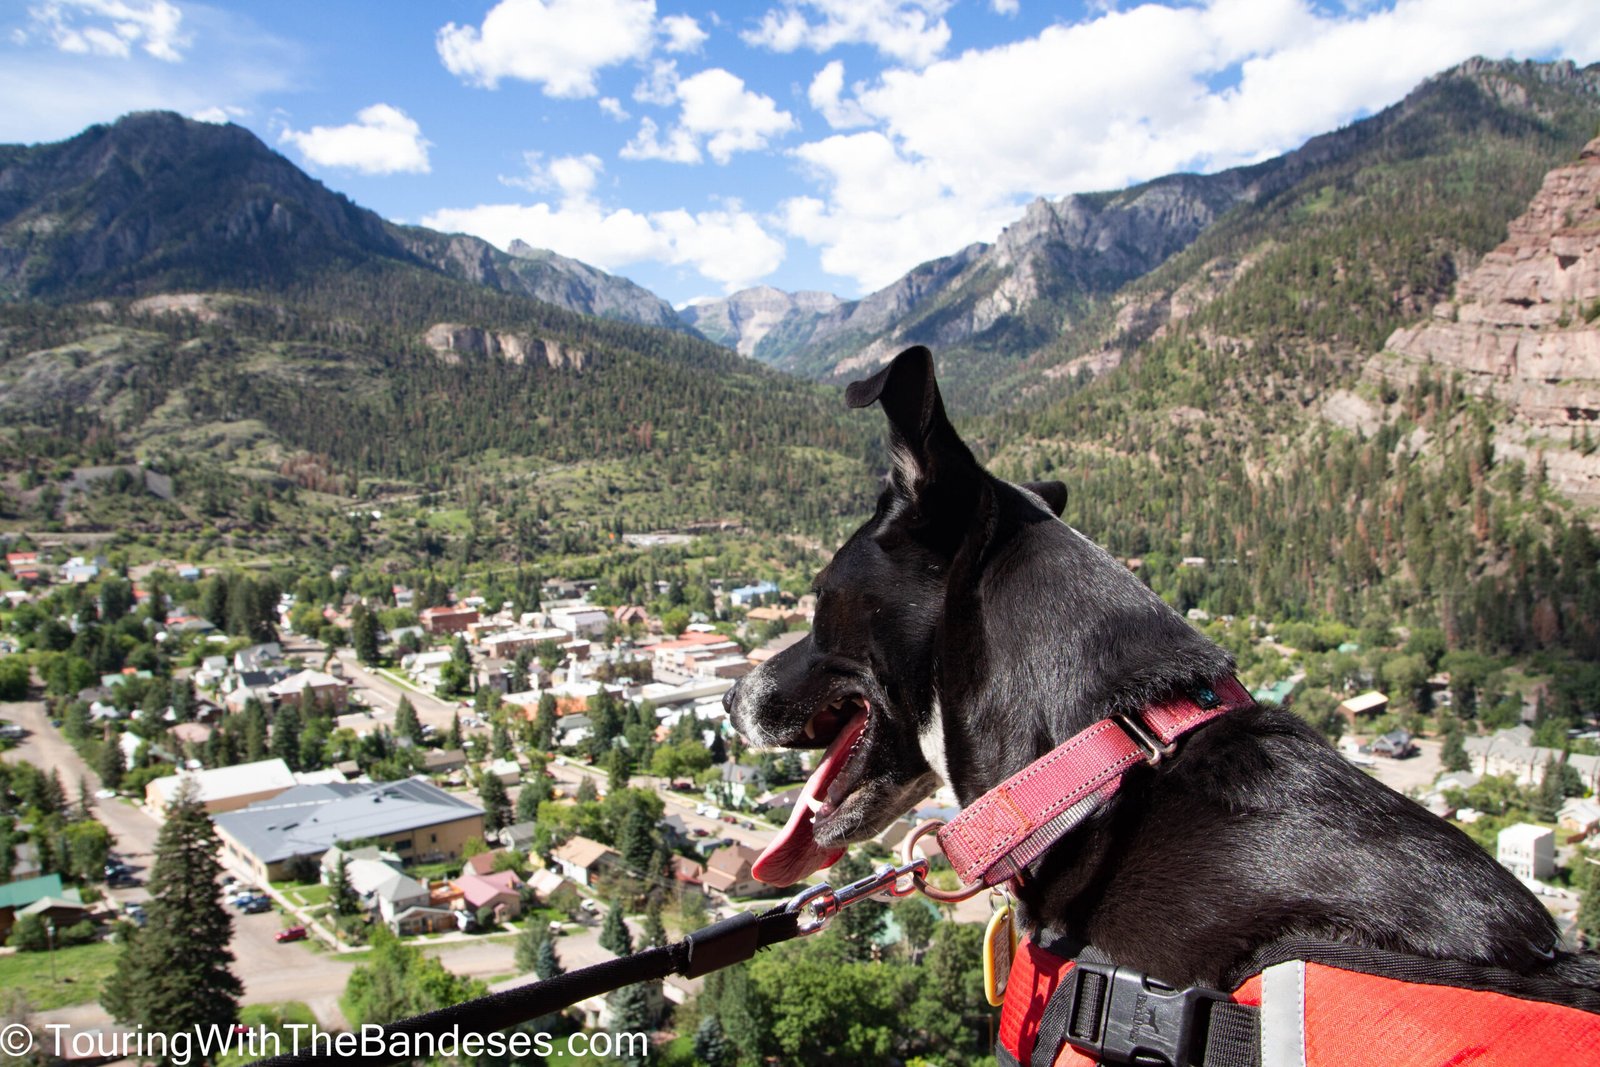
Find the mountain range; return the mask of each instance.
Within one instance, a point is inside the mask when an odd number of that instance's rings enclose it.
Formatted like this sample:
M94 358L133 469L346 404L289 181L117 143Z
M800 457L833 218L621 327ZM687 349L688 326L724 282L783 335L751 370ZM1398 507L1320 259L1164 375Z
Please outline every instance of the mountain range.
M519 242L503 253L474 238L394 225L328 191L241 129L143 113L54 145L0 148L0 513L44 514L36 479L49 468L137 457L207 491L208 513L166 517L197 529L240 520L235 504L291 483L339 499L400 491L473 490L473 536L511 553L592 541L598 518L636 528L736 521L828 542L864 507L862 467L882 464L877 423L845 416L834 386L918 341L934 347L948 404L979 451L1008 478L1071 476L1070 520L1143 564L1149 581L1181 606L1312 616L1412 615L1499 647L1592 640L1600 599L1587 570L1557 566L1552 546L1600 497L1600 458L1593 439L1600 274L1589 268L1588 209L1559 190L1587 190L1580 154L1600 126L1600 67L1474 60L1430 79L1394 106L1255 167L1158 179L1126 190L1035 202L994 242L952 251L861 300L759 288L677 312L630 282ZM1474 356L1532 330L1539 349L1514 371ZM1183 557L1255 562L1250 567L1179 568Z

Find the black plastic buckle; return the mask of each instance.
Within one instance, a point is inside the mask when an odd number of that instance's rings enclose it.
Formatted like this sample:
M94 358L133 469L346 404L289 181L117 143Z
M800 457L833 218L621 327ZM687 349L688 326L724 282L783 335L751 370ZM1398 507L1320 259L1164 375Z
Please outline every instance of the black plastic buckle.
M1228 993L1203 987L1173 989L1134 969L1078 961L1067 975L1071 984L1065 1041L1103 1063L1186 1067L1202 1058L1210 1019L1210 1004L1233 1000Z

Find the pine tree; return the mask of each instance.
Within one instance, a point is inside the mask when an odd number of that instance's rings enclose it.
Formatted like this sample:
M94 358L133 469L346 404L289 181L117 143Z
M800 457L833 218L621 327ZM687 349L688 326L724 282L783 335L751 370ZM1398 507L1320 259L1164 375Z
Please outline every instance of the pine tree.
M394 727L394 732L397 736L409 738L415 744L422 745L424 736L420 722L414 706L405 695L401 695L396 709Z
M298 707L291 703L285 703L275 714L272 721L270 752L272 756L283 759L292 771L301 769L300 750L301 717Z
M633 770L632 759L627 749L621 745L617 745L608 752L605 761L610 792L615 793L627 788Z
M647 907L642 935L642 947L647 948L663 947L669 942L662 918L662 907L658 898L652 896Z
M580 803L592 802L598 799L598 790L592 776L584 774L581 779L576 790L575 799Z
M598 943L618 957L629 955L634 951L630 933L626 925L620 900L612 899L602 924Z
M543 751L548 751L552 748L557 718L557 703L553 695L547 692L540 697L534 728L534 746Z
M534 776L526 781L519 792L515 802L514 813L516 822L533 822L537 817L538 806L544 797L533 786L534 782L542 779L542 773L536 769L530 773Z
M1464 745L1463 733L1458 722L1452 718L1443 738L1440 754L1441 761L1445 770L1458 772L1470 770L1470 760Z
M696 1062L711 1067L730 1067L734 1059L734 1051L724 1032L719 1018L715 1015L706 1015L701 1020L694 1037L692 1051Z
M463 745L459 711L454 711L452 715L452 722L446 740L448 749L460 749Z
M230 969L233 959L229 946L233 925L218 896L215 885L221 869L217 857L219 842L193 784L184 784L166 808L166 818L158 837L150 880L146 925L130 936L117 962L115 973L102 989L101 1002L116 1020L151 1031L195 1031L197 1041L205 1028L234 1022L243 985Z
M114 791L120 789L125 772L125 758L118 738L114 735L104 742L97 768L103 787Z
M655 1020L650 1001L648 983L637 983L623 988L609 995L608 999L612 1012L612 1029L618 1033L637 1033L646 1032L653 1028ZM648 1061L644 1055L636 1052L632 1055L618 1056L618 1061L630 1067L640 1067Z
M547 937L539 944L534 969L535 974L542 980L547 980L565 973L565 969L561 964L552 939Z
M531 916L525 916L523 928L518 937L514 953L514 963L518 972L523 973L535 972L538 968L540 956L549 938L549 933L543 923Z
M353 610L351 618L352 628L351 637L353 649L362 663L370 665L379 662L380 658L377 621L364 605L358 605Z
M361 910L361 901L349 879L348 858L342 853L335 868L330 886L330 900L337 916L351 916L359 914Z
M729 754L725 741L719 729L714 735L711 745L712 763L716 765L726 764Z
M510 799L503 783L496 775L484 773L480 785L480 797L485 808L484 824L487 831L494 832L511 823L512 819L512 811Z
M496 760L506 759L510 757L512 749L509 732L503 720L498 718L494 723L491 732L491 753Z

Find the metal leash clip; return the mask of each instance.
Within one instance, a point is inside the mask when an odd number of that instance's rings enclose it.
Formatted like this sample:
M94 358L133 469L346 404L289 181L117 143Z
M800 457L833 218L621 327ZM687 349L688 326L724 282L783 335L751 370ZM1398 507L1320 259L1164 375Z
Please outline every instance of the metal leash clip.
M787 912L797 914L797 929L802 936L818 932L841 910L865 899L882 894L902 898L915 892L928 873L928 861L919 857L899 866L885 863L869 875L836 889L825 882L806 888L789 901L785 908Z

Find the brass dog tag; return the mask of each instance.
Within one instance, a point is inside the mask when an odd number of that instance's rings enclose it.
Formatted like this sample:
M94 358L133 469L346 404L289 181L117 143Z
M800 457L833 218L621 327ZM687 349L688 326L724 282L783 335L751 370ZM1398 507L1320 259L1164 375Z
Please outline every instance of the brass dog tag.
M991 1006L1002 1006L1004 999L1005 990L1017 946L1017 938L1012 907L1007 903L994 912L987 926L984 939L984 984L986 999Z

